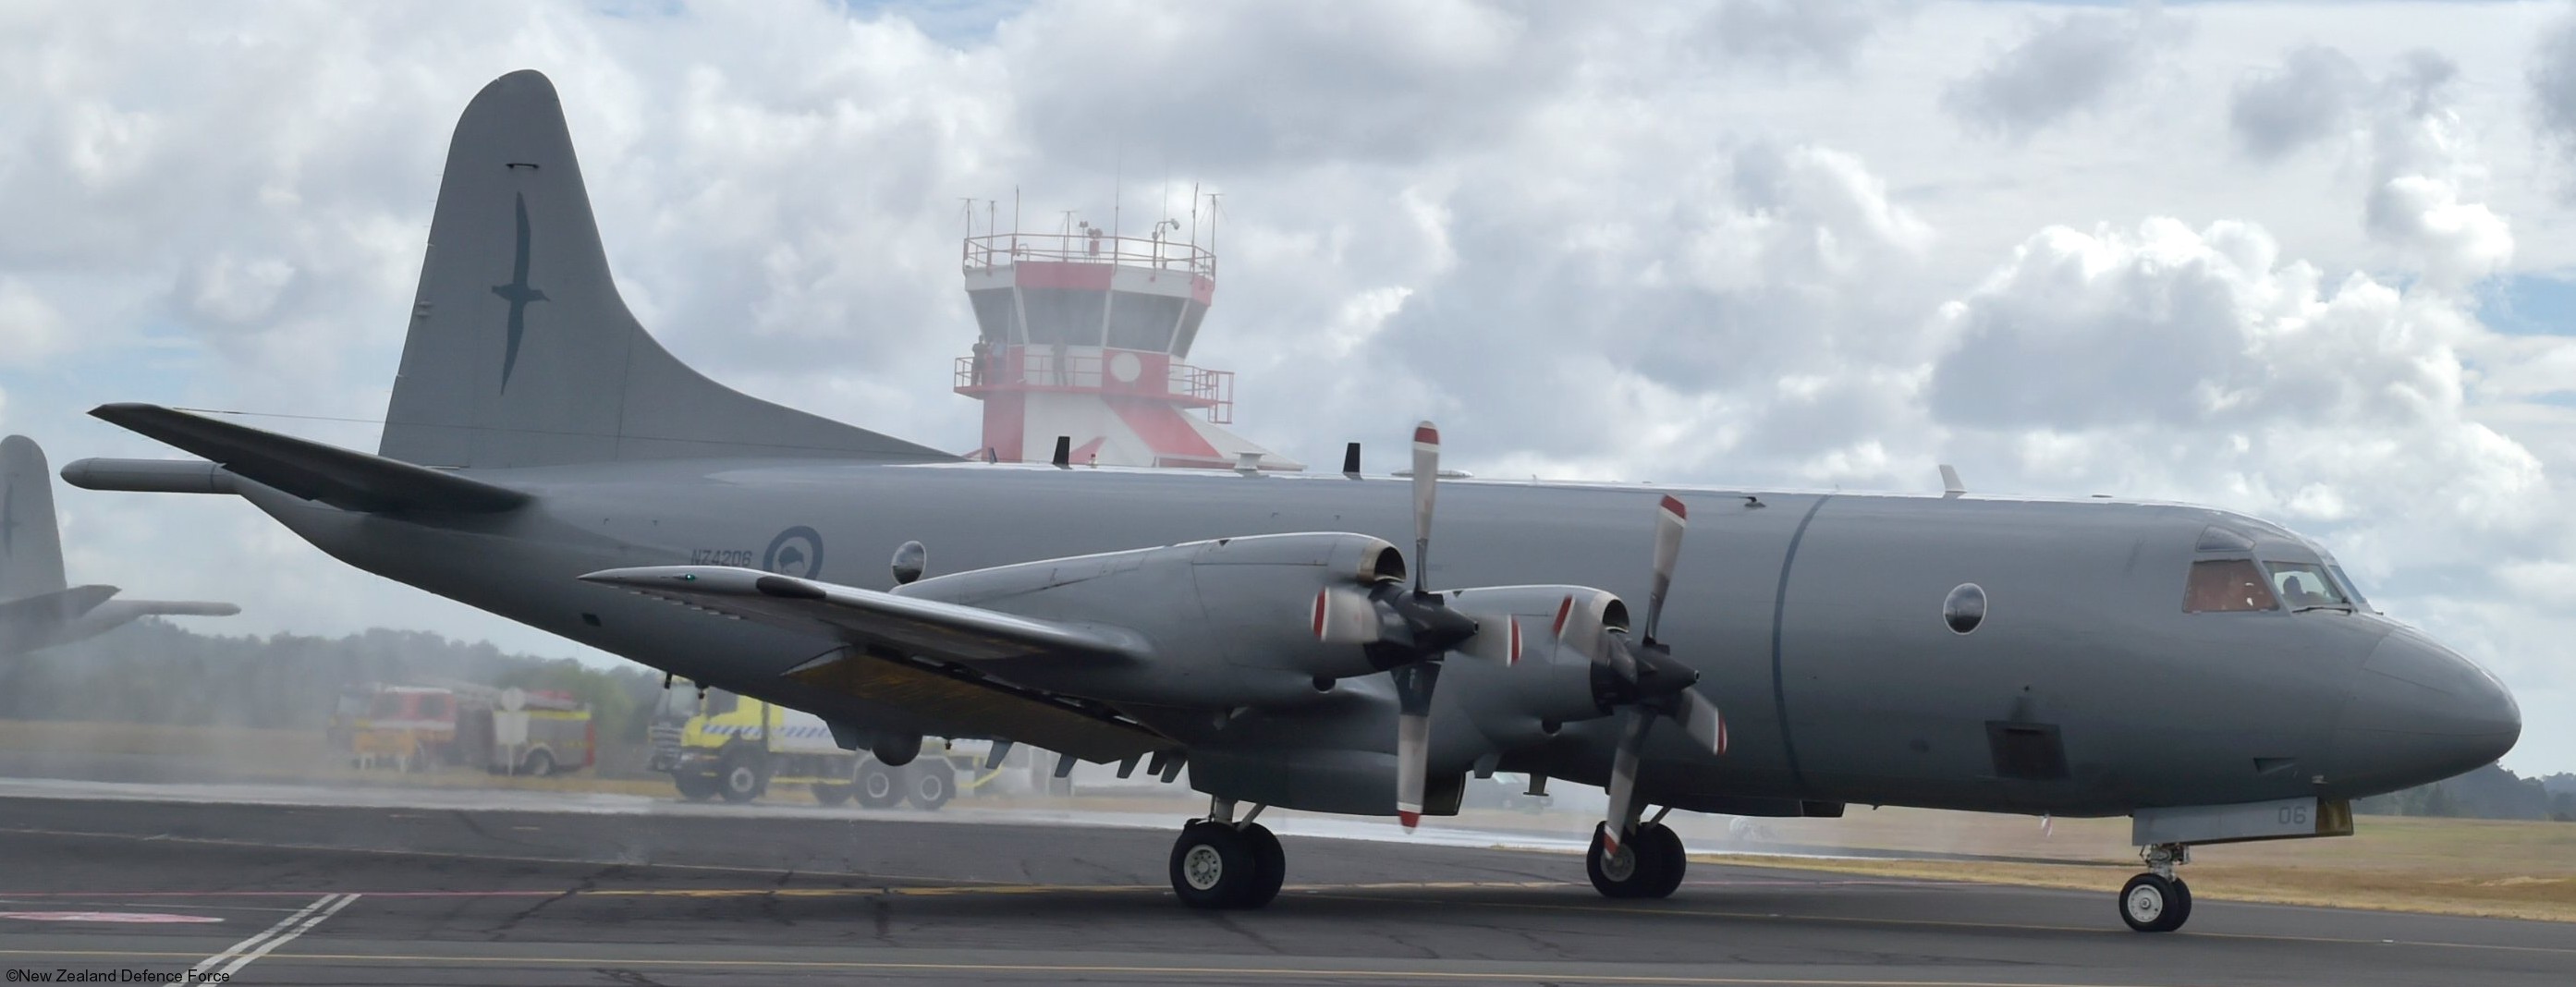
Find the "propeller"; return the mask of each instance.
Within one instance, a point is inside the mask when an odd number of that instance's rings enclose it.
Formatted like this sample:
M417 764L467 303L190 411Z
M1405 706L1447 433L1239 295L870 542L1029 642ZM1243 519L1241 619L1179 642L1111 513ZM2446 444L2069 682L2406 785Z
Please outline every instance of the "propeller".
M1474 623L1466 621L1467 633L1437 650L1418 654L1415 661L1393 668L1392 680L1398 697L1397 772L1397 812L1401 825L1409 831L1418 825L1425 795L1429 738L1428 716L1440 669L1440 653L1474 635ZM1424 420L1415 428L1412 452L1412 486L1415 528L1413 603L1439 606L1439 598L1427 590L1429 543L1436 499L1440 441L1436 425ZM1442 607L1440 613L1457 620L1466 620Z
M1606 849L1614 852L1636 827L1640 808L1635 801L1636 774L1646 736L1658 716L1676 721L1695 745L1722 755L1727 745L1726 731L1717 706L1692 689L1701 673L1676 659L1656 634L1687 524L1687 509L1679 499L1667 495L1659 502L1647 613L1640 638L1631 642L1625 630L1569 597L1558 613L1558 633L1563 644L1588 653L1592 659L1592 684L1595 697L1605 711L1614 710L1622 717L1609 787L1609 812L1603 828Z
M1428 551L1437 492L1439 437L1435 424L1424 420L1414 430L1412 483L1415 528L1414 583L1409 589L1390 579L1366 586L1332 585L1318 591L1313 610L1313 628L1318 639L1328 644L1362 645L1372 666L1388 670L1398 695L1396 807L1400 822L1409 830L1419 824L1425 794L1429 738L1428 718L1443 655L1478 637L1477 621L1450 608L1443 596L1428 589ZM1516 632L1499 636L1499 646L1512 656L1518 652Z

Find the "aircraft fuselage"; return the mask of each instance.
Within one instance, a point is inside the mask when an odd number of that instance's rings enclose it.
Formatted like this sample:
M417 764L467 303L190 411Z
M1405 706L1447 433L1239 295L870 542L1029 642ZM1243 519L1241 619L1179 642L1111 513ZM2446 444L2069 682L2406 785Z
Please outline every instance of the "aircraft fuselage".
M1428 582L1436 588L1545 583L1582 584L1643 600L1654 501L1671 492L1691 506L1693 526L1660 637L1705 676L1697 687L1724 711L1733 745L1724 756L1693 755L1669 735L1650 747L1641 784L1658 803L1723 810L1740 799L1793 799L2078 815L2307 796L2349 798L2442 777L2498 757L2519 732L2510 697L2481 669L2395 622L2366 611L2186 613L2185 577L2213 523L2252 538L2251 557L2316 562L2316 549L2270 524L2208 508L2109 501L2032 501L1468 481L1445 484ZM245 483L250 499L330 552L358 566L692 679L889 729L942 733L907 710L860 703L779 676L838 645L828 637L761 628L574 580L610 567L698 563L762 568L860 588L891 588L887 558L905 540L926 544L932 574L1226 536L1347 530L1410 545L1409 485L1397 480L1003 466L736 461L627 463L469 472L473 478L535 493L533 505L504 515L405 516L346 513ZM1392 709L1382 700L1311 710L1126 710L1192 750L1194 769L1223 780L1226 750L1278 752L1303 745L1385 752ZM1551 742L1509 756L1503 767L1595 783L1607 774L1611 720L1570 723ZM1944 600L1963 583L1982 590L1987 615L1967 634L1944 621ZM1453 770L1475 755L1452 729L1434 747Z

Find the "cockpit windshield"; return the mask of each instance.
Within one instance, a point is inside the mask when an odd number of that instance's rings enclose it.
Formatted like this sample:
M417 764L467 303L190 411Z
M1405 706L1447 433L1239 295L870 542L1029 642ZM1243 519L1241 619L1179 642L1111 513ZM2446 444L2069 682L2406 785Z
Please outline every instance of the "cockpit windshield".
M2315 563L2280 561L2267 562L2272 584L2280 598L2294 611L2329 608L2351 611L2352 604L2342 589L2339 580L2330 577L2325 566Z
M2276 610L2278 605L2272 586L2251 559L2198 560L2192 564L2184 609L2188 612L2231 612Z

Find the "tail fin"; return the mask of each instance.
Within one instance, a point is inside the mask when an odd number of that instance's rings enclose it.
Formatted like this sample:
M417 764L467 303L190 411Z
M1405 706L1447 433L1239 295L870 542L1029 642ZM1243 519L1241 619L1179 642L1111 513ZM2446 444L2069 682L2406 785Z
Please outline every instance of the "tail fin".
M16 600L62 591L67 586L51 486L52 479L40 446L25 436L11 435L0 441L0 600Z
M379 450L386 457L432 466L498 467L673 458L823 456L950 461L949 454L752 398L712 382L674 358L643 330L622 301L610 274L558 97L546 76L521 70L489 83L466 108L452 137L409 331Z

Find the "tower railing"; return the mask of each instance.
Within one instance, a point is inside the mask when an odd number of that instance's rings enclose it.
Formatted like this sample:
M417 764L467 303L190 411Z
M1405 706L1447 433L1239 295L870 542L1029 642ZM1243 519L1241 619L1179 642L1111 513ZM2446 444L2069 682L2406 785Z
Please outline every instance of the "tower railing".
M1180 271L1213 278L1216 256L1209 249L1190 243L1153 237L1113 236L1094 231L1070 234L1030 233L994 234L969 237L963 241L961 262L967 271L985 270L1030 261L1110 264Z
M976 356L957 357L953 369L953 390L957 393L977 397L1000 390L1128 393L1168 399L1174 404L1204 410L1211 424L1231 424L1233 372L1172 362L1168 366L1160 393L1128 383L1118 383L1104 374L1109 355L1094 347L1066 353L1060 374L1053 354L1046 346L1013 347L982 357L981 368Z

